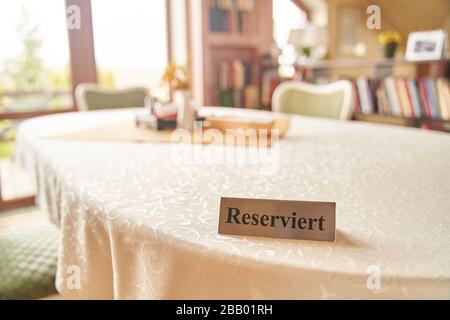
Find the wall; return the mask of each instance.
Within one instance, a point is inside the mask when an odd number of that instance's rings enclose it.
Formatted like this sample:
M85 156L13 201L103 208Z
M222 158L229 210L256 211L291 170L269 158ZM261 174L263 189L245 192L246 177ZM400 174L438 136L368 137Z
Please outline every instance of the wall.
M377 5L381 8L381 26L382 30L395 30L401 33L403 40L401 45L399 54L402 55L406 46L408 34L413 31L439 29L446 28L449 32L450 20L450 1L446 0L339 0L328 0L328 8L330 44L329 58L332 59L355 57L341 53L338 48L340 39L339 30L339 21L341 17L340 13L343 8L354 8L360 10L362 17L362 25L355 26L355 30L360 27L362 31L362 38L367 48L367 53L360 57L367 58L377 58L381 57L377 40L378 32L369 30L365 25L368 15L366 12L367 7L372 4Z

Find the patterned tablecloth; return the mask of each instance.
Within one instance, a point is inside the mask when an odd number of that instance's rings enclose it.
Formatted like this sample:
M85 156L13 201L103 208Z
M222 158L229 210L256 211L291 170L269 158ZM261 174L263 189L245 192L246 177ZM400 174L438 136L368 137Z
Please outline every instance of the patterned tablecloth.
M64 140L51 137L133 119L136 109L72 113L35 118L24 122L17 132L16 157L32 174L37 185L39 205L48 211L50 219L59 225L62 232L57 275L57 288L65 297L76 298L157 299L164 298L276 298L450 298L450 135L403 128L352 122L346 123L294 116L286 138L267 152L257 152L256 161L241 161L247 148L217 145L212 146ZM337 242L296 241L219 235L217 231L220 196L337 202Z

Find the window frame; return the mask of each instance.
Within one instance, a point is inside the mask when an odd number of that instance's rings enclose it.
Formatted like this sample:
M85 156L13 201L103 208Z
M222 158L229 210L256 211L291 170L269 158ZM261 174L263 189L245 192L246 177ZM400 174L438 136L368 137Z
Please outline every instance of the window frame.
M39 116L78 111L74 93L77 86L81 83L97 83L97 72L95 56L91 0L65 0L65 9L72 5L77 5L80 9L81 29L67 29L69 46L69 58L71 77L72 107L58 110L50 110L23 112L12 112L0 113L0 120L12 119L13 120L25 119ZM167 50L168 56L166 61L171 61L172 57L171 30L171 4L173 0L165 0L166 4L166 19L167 29L166 27Z
M76 5L80 7L81 29L67 29L69 46L69 58L71 77L72 107L58 110L51 110L24 112L12 112L0 113L0 120L24 120L30 118L46 115L70 112L78 111L74 93L78 84L86 82L97 83L97 71L95 57L93 29L91 4L91 0L65 0L65 9L72 5ZM9 200L3 200L1 192L1 184L0 187L0 210L10 209L19 207L35 205L35 196L22 197ZM171 61L172 56L171 33L171 3L173 0L166 0L166 12L167 26L166 30L168 61Z

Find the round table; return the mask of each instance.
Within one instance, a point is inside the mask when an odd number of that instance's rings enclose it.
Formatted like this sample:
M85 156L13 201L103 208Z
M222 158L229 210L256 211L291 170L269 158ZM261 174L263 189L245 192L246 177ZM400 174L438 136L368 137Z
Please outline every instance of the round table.
M293 116L290 128L285 138L271 150L276 170L267 173L260 163L226 163L191 161L185 154L238 153L244 148L229 146L73 140L54 137L69 133L135 119L136 108L111 111L79 112L40 117L26 121L19 127L16 145L16 157L32 175L37 187L39 205L48 212L51 220L59 225L61 232L60 255L57 274L57 289L66 298L137 299L253 299L450 298L450 135L398 127ZM321 242L218 235L219 204L222 196L233 197L336 202L337 242ZM227 113L226 109L204 108L204 112Z

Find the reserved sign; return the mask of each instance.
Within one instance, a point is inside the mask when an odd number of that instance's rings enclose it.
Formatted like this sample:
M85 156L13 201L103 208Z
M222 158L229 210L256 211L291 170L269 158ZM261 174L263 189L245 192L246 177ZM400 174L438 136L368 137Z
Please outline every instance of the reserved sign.
M315 240L322 241L335 241L336 233L336 203L326 202L293 201L260 199L232 198L222 197L220 206L219 227L219 234L251 236L260 237L291 239Z

